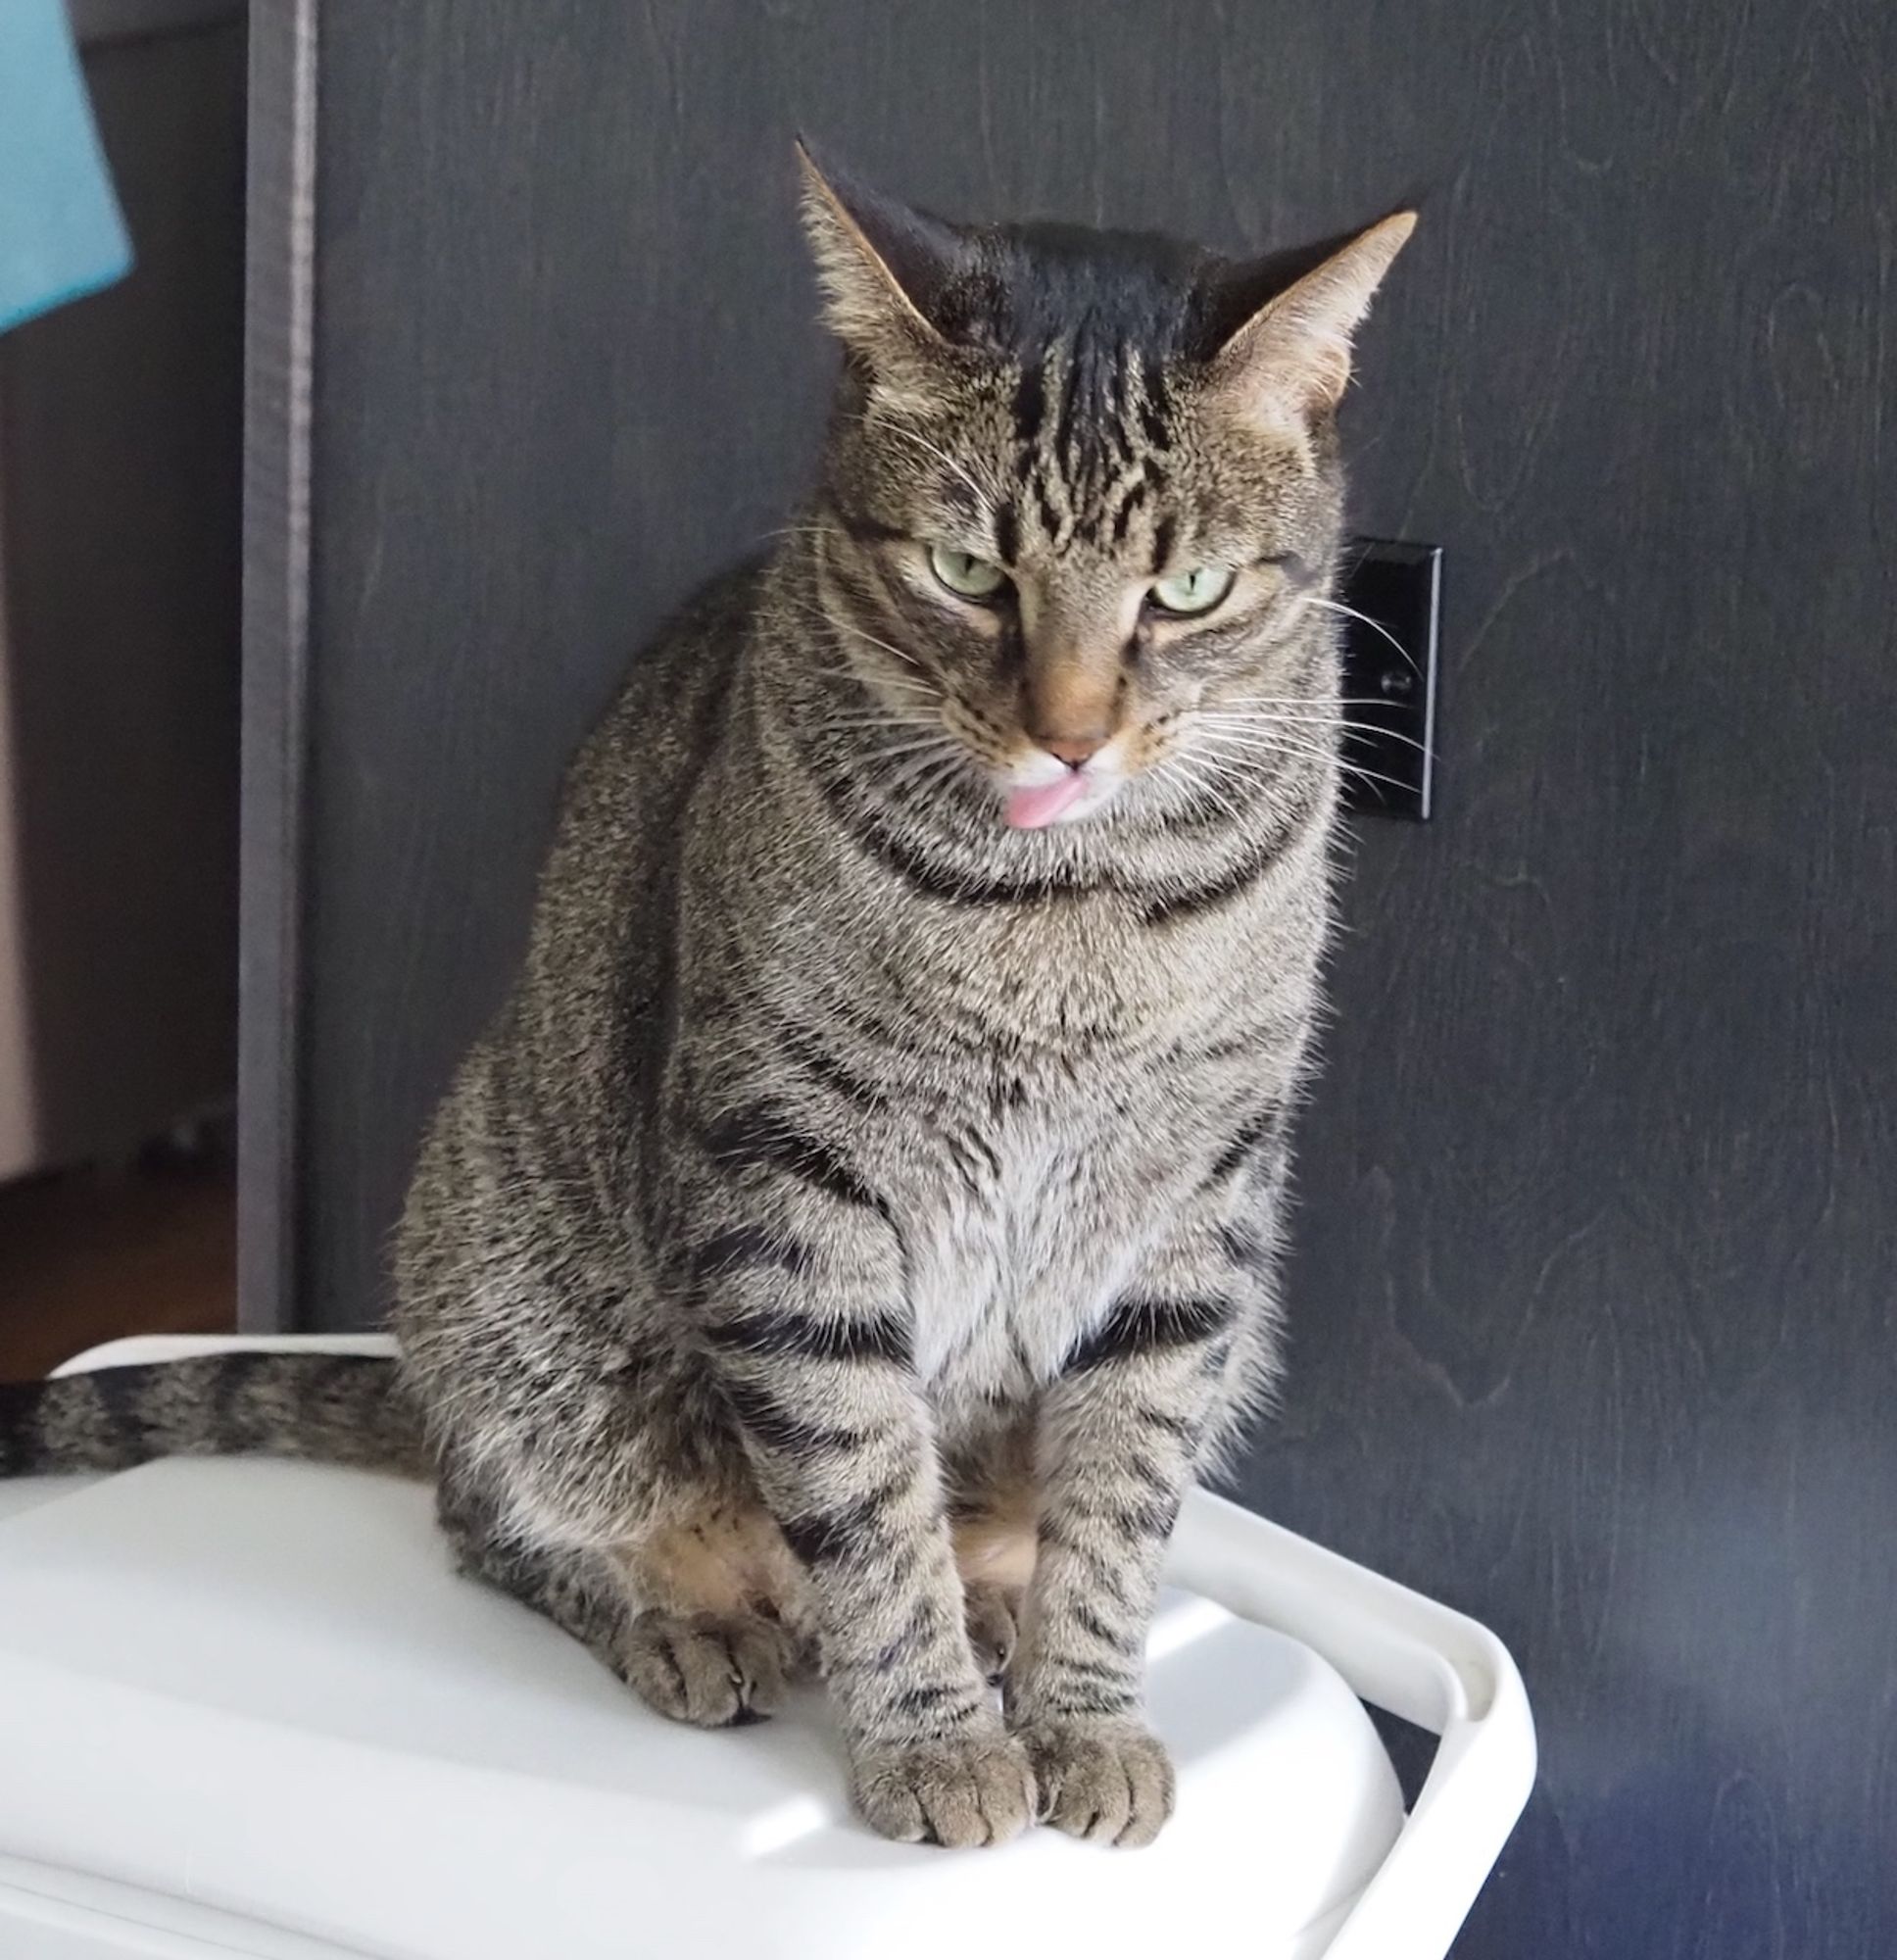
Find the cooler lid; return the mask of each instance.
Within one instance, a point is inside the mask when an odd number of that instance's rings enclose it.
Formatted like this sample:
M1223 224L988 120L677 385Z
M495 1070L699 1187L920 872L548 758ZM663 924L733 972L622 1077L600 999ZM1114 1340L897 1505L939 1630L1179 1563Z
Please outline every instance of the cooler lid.
M422 1488L338 1468L248 1460L164 1462L79 1487L8 1486L0 1546L0 1853L192 1901L390 1960L597 1960L743 1952L759 1960L965 1960L974 1925L995 1927L994 1945L1134 1956L1194 1939L1310 1960L1393 1844L1404 1820L1393 1771L1361 1705L1331 1667L1302 1645L1185 1592L1170 1595L1153 1635L1150 1707L1180 1771L1179 1814L1155 1847L1119 1854L1040 1830L997 1851L955 1853L881 1842L849 1817L838 1749L816 1690L767 1725L706 1735L654 1717L577 1644L525 1609L455 1574Z

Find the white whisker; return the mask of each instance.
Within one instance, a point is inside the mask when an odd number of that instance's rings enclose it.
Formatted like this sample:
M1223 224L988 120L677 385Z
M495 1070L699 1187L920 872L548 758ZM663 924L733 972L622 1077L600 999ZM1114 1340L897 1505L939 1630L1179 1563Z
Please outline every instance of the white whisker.
M817 721L814 726L826 729L872 728L928 728L936 724L938 718L931 714L904 713L880 715L863 713L828 716Z
M1337 601L1306 593L1302 598L1302 604L1315 606L1344 617L1356 620L1369 627L1386 641L1415 672L1421 671L1413 656L1391 632L1379 621L1355 609Z
M1333 697L1319 694L1221 697L1194 712L1216 712L1229 708L1267 707L1326 711L1356 707L1387 707L1389 703L1386 697Z
M887 762L899 762L902 765L883 780L887 784L900 784L915 775L935 767L943 759L940 743L906 743L895 749L878 749L863 759L880 769Z
M939 690L926 683L901 674L876 673L872 676L861 669L851 666L809 669L813 675L853 681L867 689L888 687L905 690L933 702L939 698Z
M1163 766L1165 771L1175 771L1192 793L1208 799L1236 820L1240 814L1239 807L1219 788L1215 765L1210 758L1191 758L1177 752Z
M914 657L894 645L846 622L835 622L842 631L908 665L921 669L923 664Z
M880 784L886 795L922 792L927 788L930 792L936 787L935 778L952 771L961 762L961 757L952 750L945 750L940 743L933 746L939 753L910 762Z
M1400 780L1347 761L1339 760L1338 766L1342 773L1366 782L1373 782L1390 789L1407 798L1416 795L1415 785Z
M957 476L975 497L979 509L986 514L991 508L992 499L971 476L966 467L937 445L905 425L881 417L865 417L865 424L906 440L936 460Z
M1209 730L1203 738L1203 747L1215 757L1221 749L1243 756L1288 757L1323 760L1334 756L1331 750L1298 742L1275 741L1255 736L1239 736Z
M1221 726L1322 728L1345 734L1355 734L1400 743L1426 755L1431 752L1425 742L1397 731L1348 717L1280 714L1237 715L1206 714L1201 711L1195 715L1194 724L1208 727Z
M1412 794L1412 786L1382 773L1342 760L1334 751L1297 741L1275 743L1252 734L1237 735L1230 731L1208 730L1204 738L1207 743L1225 743L1255 754L1311 760L1334 760L1342 772L1365 781L1375 782L1404 794Z

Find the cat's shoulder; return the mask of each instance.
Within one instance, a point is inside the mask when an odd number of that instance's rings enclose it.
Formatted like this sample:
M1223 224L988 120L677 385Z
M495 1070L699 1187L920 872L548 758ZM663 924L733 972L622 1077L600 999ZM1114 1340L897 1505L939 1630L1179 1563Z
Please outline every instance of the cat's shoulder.
M695 749L702 744L705 723L726 698L754 618L763 561L754 559L722 572L697 589L639 648L631 658L620 684L576 760L579 773L587 773L589 763L609 765L676 744Z

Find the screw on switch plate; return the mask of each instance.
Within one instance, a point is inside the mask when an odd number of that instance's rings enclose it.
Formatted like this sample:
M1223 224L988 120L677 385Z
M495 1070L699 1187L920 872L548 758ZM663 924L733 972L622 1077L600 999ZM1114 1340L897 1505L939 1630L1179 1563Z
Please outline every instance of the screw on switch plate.
M1347 800L1351 808L1425 819L1431 816L1435 790L1436 683L1442 549L1435 545L1356 538L1346 546L1338 595L1355 616L1346 617L1342 656L1344 711L1349 723L1343 747Z

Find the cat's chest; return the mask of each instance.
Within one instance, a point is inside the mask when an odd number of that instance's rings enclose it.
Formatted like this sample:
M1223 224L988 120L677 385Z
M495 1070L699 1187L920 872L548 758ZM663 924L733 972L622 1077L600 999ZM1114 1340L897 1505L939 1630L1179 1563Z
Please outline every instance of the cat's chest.
M942 1121L917 1127L902 1209L917 1370L938 1397L1029 1392L1054 1375L1077 1342L1095 1325L1168 1210L1156 1138L1135 1136L1108 1096L1079 1093L1042 1108L1008 1107L965 1123Z

